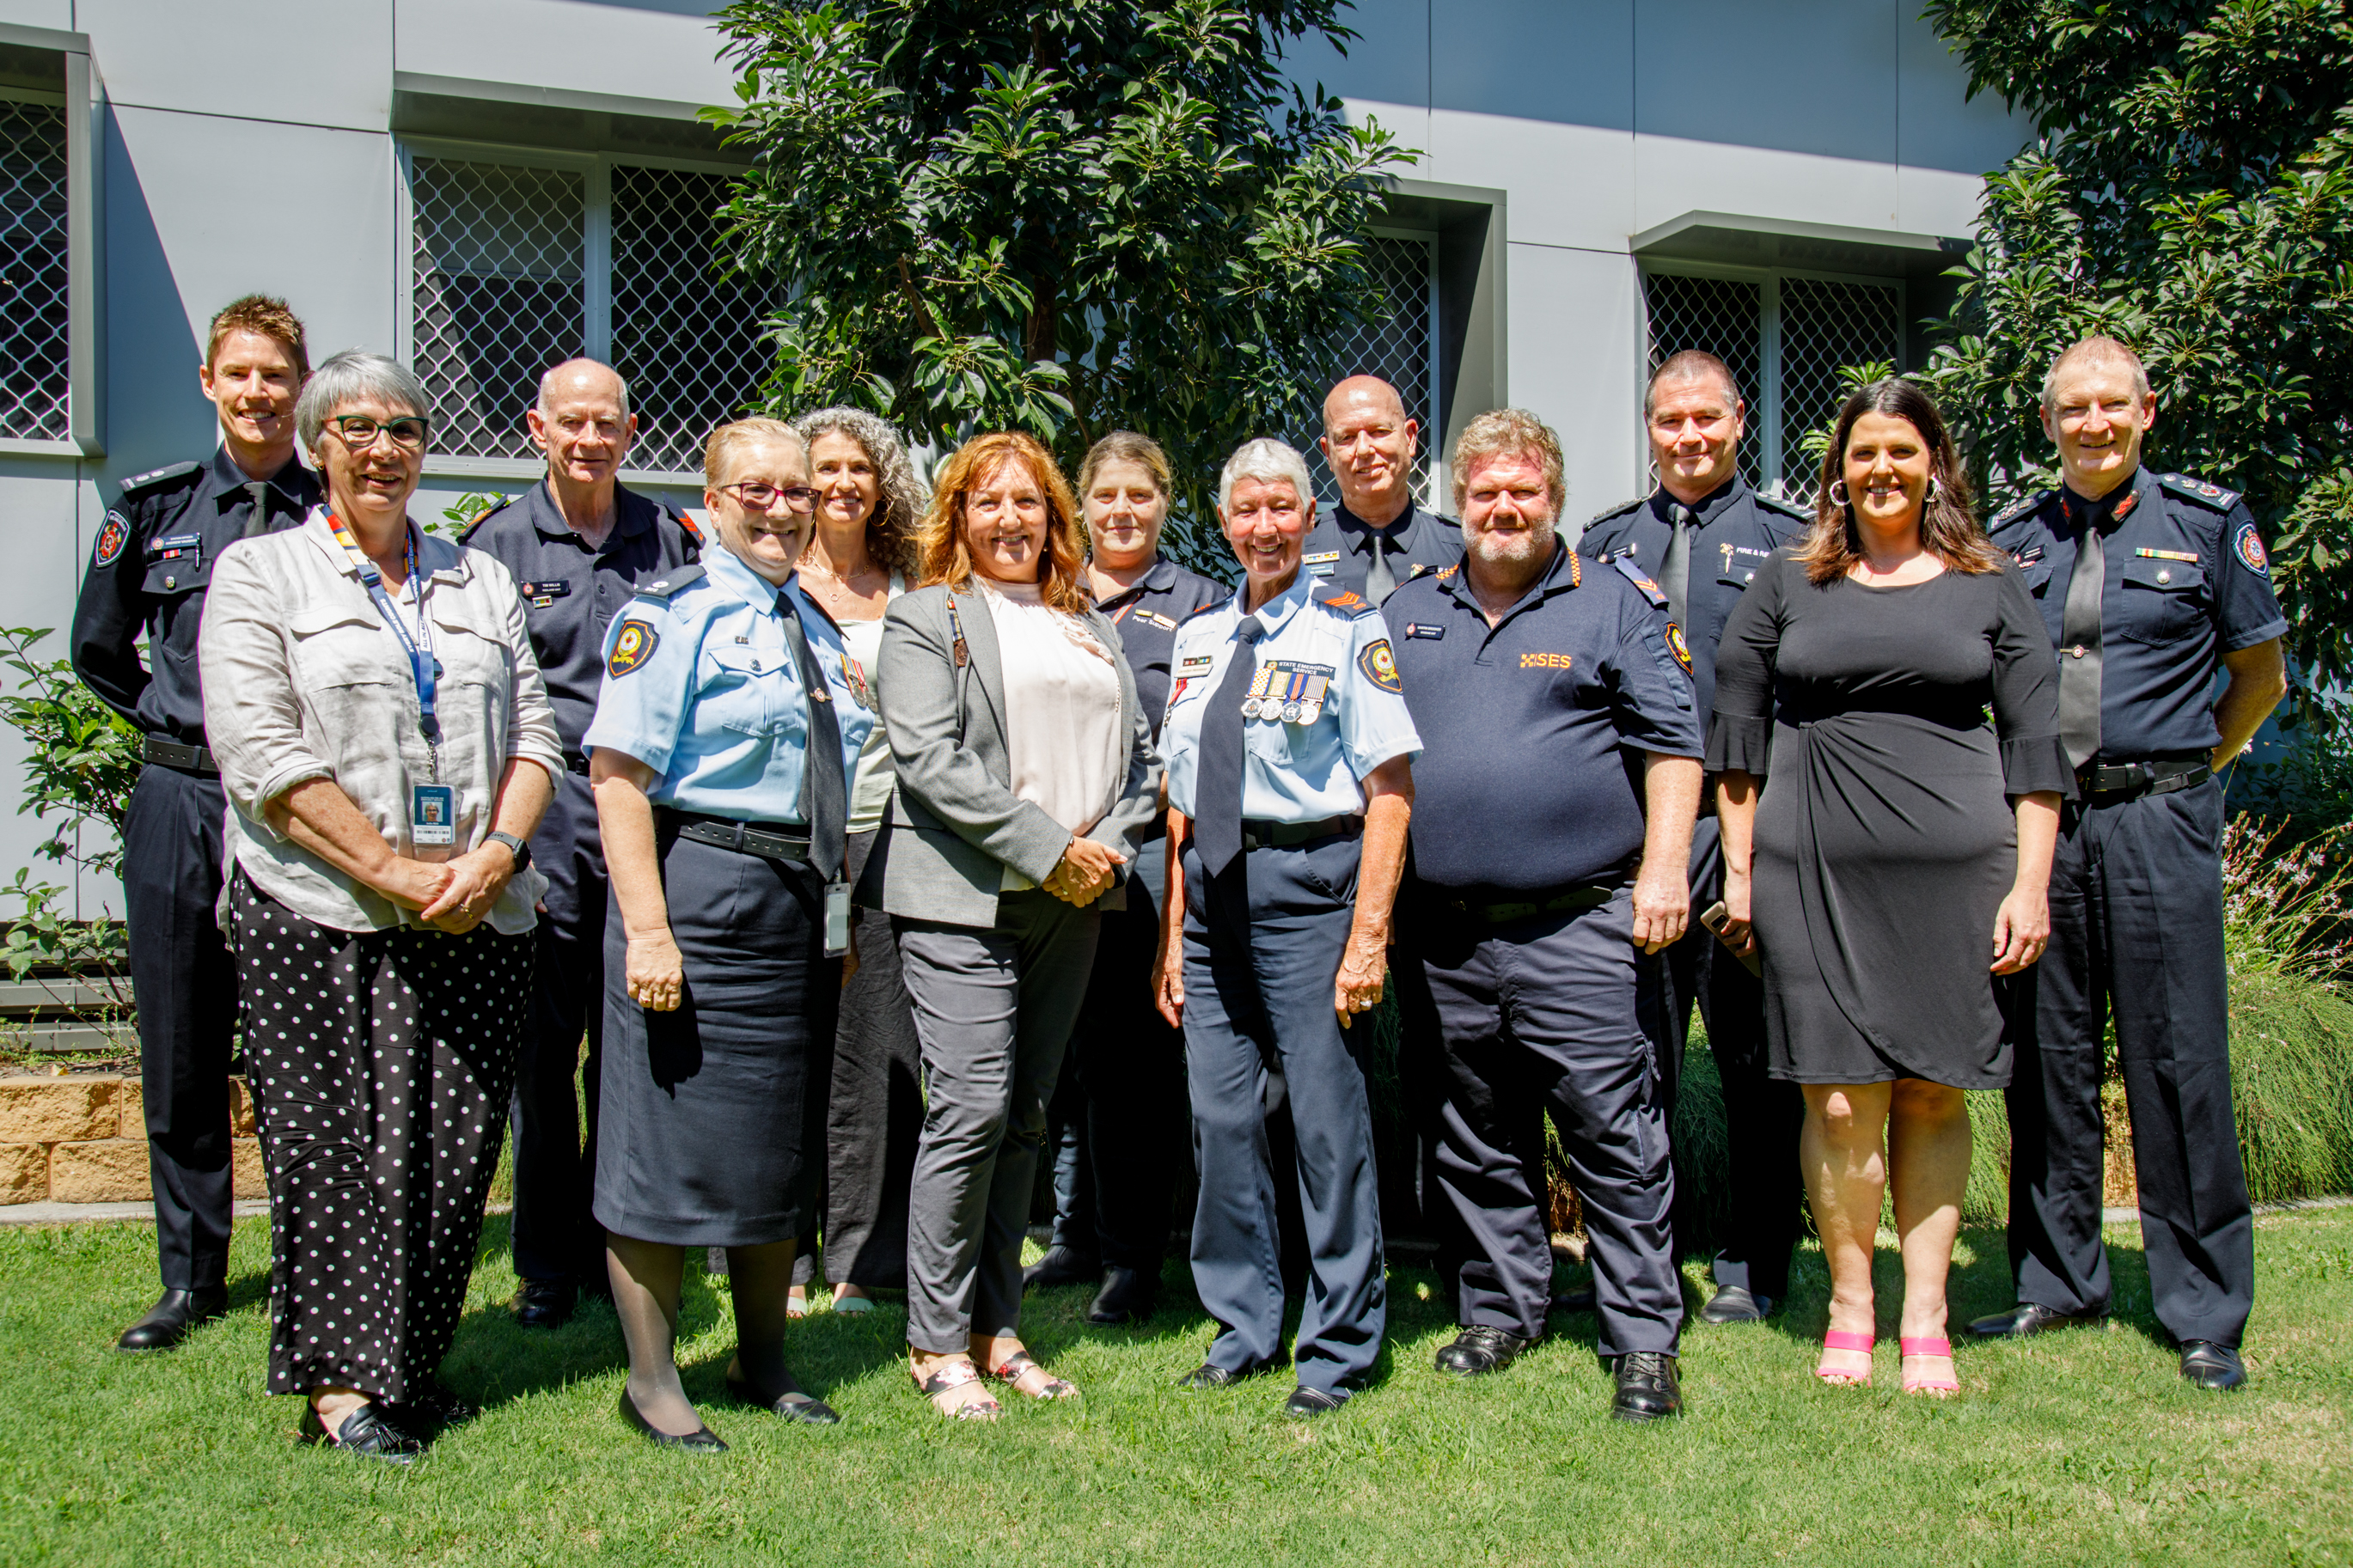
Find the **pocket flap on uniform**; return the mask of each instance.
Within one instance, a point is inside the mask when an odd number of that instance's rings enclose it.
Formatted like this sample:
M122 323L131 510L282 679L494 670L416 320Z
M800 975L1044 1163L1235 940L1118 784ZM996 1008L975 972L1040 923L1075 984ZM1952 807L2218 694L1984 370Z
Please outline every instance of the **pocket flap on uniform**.
M748 646L713 642L706 645L706 651L720 668L731 674L748 677L773 674L784 668L789 655L780 651L756 649Z
M2127 584L2170 592L2186 592L2203 586L2203 570L2200 565L2160 559L2136 559L2125 563L2123 580Z
M2039 562L2021 567L2021 571L2030 592L2038 596L2044 595L2052 575L2053 568L2048 562Z
M496 643L503 643L504 623L502 618L493 624L484 615L480 607L459 596L428 594L427 603L428 615L437 627L466 634Z
M142 587L146 595L157 598L186 594L204 588L207 584L213 562L191 552L182 558L155 560L147 566Z
M373 605L319 605L307 606L289 612L287 619L289 628L296 638L307 638L338 626L349 625L373 626L380 624Z

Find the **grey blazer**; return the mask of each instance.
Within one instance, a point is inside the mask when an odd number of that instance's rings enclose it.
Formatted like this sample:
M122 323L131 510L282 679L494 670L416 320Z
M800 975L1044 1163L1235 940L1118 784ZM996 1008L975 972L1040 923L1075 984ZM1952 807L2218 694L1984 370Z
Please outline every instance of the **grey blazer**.
M936 584L902 595L886 611L876 688L896 770L896 787L857 891L858 902L895 914L980 928L995 926L1004 866L1038 883L1051 873L1073 835L1035 805L1012 794L1006 739L1003 671L991 614L973 585L955 591L955 616L950 616L950 587ZM1143 836L1158 815L1160 760L1116 631L1106 616L1089 609L1087 627L1114 656L1123 721L1132 736L1126 776L1118 799L1086 836L1128 858L1119 883L1103 896L1102 908L1124 908L1124 876L1134 868ZM960 626L968 659L959 668L953 654Z

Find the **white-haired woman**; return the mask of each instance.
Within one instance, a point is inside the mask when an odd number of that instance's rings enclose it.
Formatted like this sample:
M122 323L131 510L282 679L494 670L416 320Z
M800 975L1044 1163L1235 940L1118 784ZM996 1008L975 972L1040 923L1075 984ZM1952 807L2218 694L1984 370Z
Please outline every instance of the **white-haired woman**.
M1362 595L1321 584L1300 570L1314 509L1303 458L1282 443L1260 438L1239 447L1220 474L1219 516L1247 581L1228 603L1186 621L1173 648L1175 679L1163 725L1168 804L1167 879L1157 991L1165 1017L1183 1027L1201 1185L1191 1245L1195 1279L1204 1308L1223 1327L1185 1387L1212 1389L1282 1365L1283 1292L1276 1251L1274 1174L1267 1160L1261 1094L1271 1055L1287 1079L1313 1281L1292 1353L1299 1380L1286 1412L1305 1418L1335 1409L1370 1376L1385 1327L1384 1268L1367 1092L1352 1020L1380 1001L1394 900L1403 866L1419 736L1408 713L1384 624Z
M271 1392L307 1394L306 1437L396 1462L414 1457L427 1430L470 1413L435 1379L462 1309L527 1015L535 904L545 884L524 850L565 763L512 575L491 557L427 534L406 515L423 467L428 398L413 374L391 360L353 351L321 364L297 403L298 433L325 477L329 500L299 528L232 543L214 568L200 641L208 733L228 795L229 911L246 1011L247 1058L271 1197L273 1230Z

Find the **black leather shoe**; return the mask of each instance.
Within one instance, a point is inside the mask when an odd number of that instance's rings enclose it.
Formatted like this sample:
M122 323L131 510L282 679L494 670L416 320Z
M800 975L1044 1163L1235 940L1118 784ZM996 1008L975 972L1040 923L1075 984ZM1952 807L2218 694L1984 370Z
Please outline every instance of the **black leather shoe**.
M116 1348L126 1352L173 1349L193 1328L225 1316L227 1303L226 1286L189 1289L167 1289L152 1310L119 1337Z
M1549 1303L1549 1310L1571 1313L1588 1312L1597 1310L1597 1297L1595 1291L1589 1288L1582 1288L1566 1291L1553 1297Z
M568 1321L575 1310L577 1293L575 1286L567 1279L522 1279L512 1302L513 1315L519 1327L554 1329Z
M1049 1248L1038 1262L1023 1271L1023 1290L1096 1281L1102 1277L1103 1268L1099 1258L1083 1255L1067 1247L1056 1246Z
M1152 1316L1156 1301L1156 1280L1135 1269L1113 1267L1105 1275L1104 1283L1086 1316L1090 1323L1105 1326L1145 1322Z
M2238 1388L2248 1380L2241 1357L2235 1350L2213 1342L2187 1341L2180 1345L2180 1372L2185 1380L2202 1389L2223 1391Z
M375 1403L364 1404L344 1417L338 1431L329 1432L315 1408L307 1403L300 1436L305 1443L323 1445L343 1452L403 1465L414 1462L426 1448L423 1440L389 1420Z
M1968 1326L1968 1332L1978 1337L2023 1337L2066 1328L2096 1326L2105 1321L2105 1313L2068 1314L2032 1302L2021 1302L2010 1310L1974 1320Z
M479 1409L435 1379L428 1379L405 1402L383 1402L385 1415L406 1431L444 1428L470 1421L479 1415Z
M1319 1390L1300 1384L1285 1403L1283 1414L1287 1416L1299 1419L1310 1419L1339 1410L1346 1403L1347 1397L1345 1394Z
M1683 1407L1674 1355L1663 1352L1631 1352L1617 1357L1614 1367L1615 1389L1610 1414L1614 1418L1630 1421L1651 1421L1679 1415Z
M1270 1360L1238 1371L1206 1363L1179 1380L1178 1388L1188 1391L1203 1391L1229 1387L1251 1378L1263 1375L1276 1369L1281 1363Z
M1471 1325L1462 1329L1455 1341L1439 1350L1435 1358L1436 1370L1466 1377L1504 1370L1535 1341L1491 1325Z
M628 1425L657 1447L695 1453L714 1453L726 1451L729 1446L704 1425L690 1435L673 1435L658 1429L646 1420L631 1398L625 1383L618 1402L619 1414Z
M839 1424L841 1416L828 1405L801 1390L788 1372L785 1374L786 1391L772 1399L761 1396L745 1378L731 1371L724 1381L727 1393L740 1403L765 1409L786 1420L800 1424L825 1426Z
M1771 1311L1774 1304L1774 1298L1757 1295L1741 1286L1725 1286L1718 1289L1699 1313L1702 1321L1716 1325L1763 1321Z

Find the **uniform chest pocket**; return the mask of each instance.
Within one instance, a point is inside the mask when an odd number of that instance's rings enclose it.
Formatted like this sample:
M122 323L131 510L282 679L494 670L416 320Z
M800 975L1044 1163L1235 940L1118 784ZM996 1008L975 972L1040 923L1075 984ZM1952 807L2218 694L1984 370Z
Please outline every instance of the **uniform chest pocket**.
M757 735L798 735L806 731L806 716L797 680L791 672L789 653L780 649L758 649L746 645L720 644L705 648L712 668L697 696L707 721L736 732Z
M502 622L491 623L473 605L453 596L447 599L428 593L427 604L435 636L434 652L442 663L445 677L454 681L501 686L509 673L510 660Z
M372 606L313 605L290 612L286 620L292 642L294 669L305 688L311 689L388 685L403 672L387 659L398 652Z
M159 558L150 563L141 586L144 595L158 605L156 618L162 636L160 640L166 653L179 662L192 664L197 657L203 602L212 563L193 549L172 558Z
M2199 564L2137 557L2125 563L2120 587L2118 635L2129 640L2157 646L2177 643L2196 634L2210 619L2204 571Z
M2053 567L2048 561L2039 561L2021 567L2021 574L2031 593L2039 599L2044 596L2053 575Z

